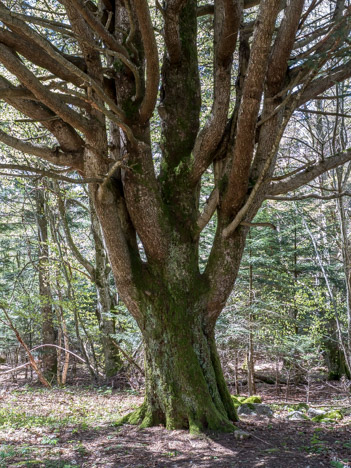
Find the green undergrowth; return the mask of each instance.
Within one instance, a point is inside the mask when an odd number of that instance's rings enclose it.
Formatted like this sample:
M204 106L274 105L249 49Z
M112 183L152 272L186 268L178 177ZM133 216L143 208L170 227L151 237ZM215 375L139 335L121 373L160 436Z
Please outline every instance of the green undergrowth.
M19 391L13 391L0 405L0 430L17 429L26 429L42 427L45 428L58 429L70 427L73 430L84 430L105 423L113 423L116 419L120 417L120 406L115 397L109 393L102 392L100 389L79 390L74 392L69 389L55 389L51 390L33 389L22 389ZM130 408L130 401L128 405Z
M332 410L334 411L329 411L324 414L321 414L314 417L312 419L313 422L325 422L323 423L339 421L343 419L343 415L340 410Z
M302 415L306 421L311 421L315 423L330 424L336 423L344 418L344 412L346 415L347 411L342 411L331 408L333 407L326 408L328 407L323 408L324 414L320 414L313 417L310 417L306 414L310 407L307 403L300 402L302 403L290 404L288 405L284 403L274 403L269 405L272 410L280 412L282 410L287 410L288 412L292 412L297 411L303 413ZM231 395L232 400L236 409L245 403L249 408L254 409L254 404L262 403L262 399L260 396L242 397L244 396Z

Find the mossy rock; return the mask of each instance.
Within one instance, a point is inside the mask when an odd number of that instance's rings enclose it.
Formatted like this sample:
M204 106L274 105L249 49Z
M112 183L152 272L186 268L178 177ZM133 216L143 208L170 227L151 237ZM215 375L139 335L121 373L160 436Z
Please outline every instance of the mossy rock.
M309 420L308 416L304 413L300 411L293 411L287 415L287 419L294 421L298 421Z
M232 395L232 398L234 398L241 404L245 401L247 397L243 396L236 395Z
M342 413L338 410L333 410L335 411L330 411L324 414L321 414L314 417L312 419L313 422L332 422L341 420L343 417Z
M239 408L237 407L241 406L242 402L236 397L237 396L231 395L231 398L233 402L235 408Z
M242 401L242 403L247 404L262 403L262 398L260 396L254 395L247 398Z

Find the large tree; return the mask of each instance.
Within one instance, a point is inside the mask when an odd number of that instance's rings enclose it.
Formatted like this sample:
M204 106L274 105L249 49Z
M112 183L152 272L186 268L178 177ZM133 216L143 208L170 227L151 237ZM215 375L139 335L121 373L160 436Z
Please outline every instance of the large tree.
M212 5L190 0L167 0L154 4L145 0L49 0L33 2L0 1L0 62L3 66L0 97L31 121L39 122L57 142L52 147L24 141L20 136L0 131L0 142L78 173L87 181L102 228L110 262L120 294L139 326L145 343L146 397L143 406L128 419L147 426L162 423L168 428L213 429L232 430L236 415L222 372L215 344L214 327L234 284L250 224L264 199L294 190L326 171L351 159L351 150L342 152L299 168L274 181L279 143L293 111L320 95L335 83L351 76L348 40L351 8L346 0L260 0L216 0ZM202 105L202 68L199 64L200 47L198 23L205 20L213 46L212 105L209 113ZM201 232L212 217L216 217L216 234L204 271L199 270L199 240ZM212 184L212 191L202 211L201 202L203 180ZM151 131L150 120L160 123L160 131Z

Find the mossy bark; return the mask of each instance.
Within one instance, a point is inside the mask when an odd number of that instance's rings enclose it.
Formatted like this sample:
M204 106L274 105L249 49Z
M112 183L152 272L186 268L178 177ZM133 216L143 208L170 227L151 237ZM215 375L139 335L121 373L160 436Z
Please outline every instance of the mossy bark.
M207 332L203 314L195 308L188 308L185 303L181 304L172 304L170 300L162 309L159 304L153 307L147 306L145 315L147 316L143 330L145 350L146 395L144 405L121 421L137 424L145 427L163 424L169 429L188 429L192 432L200 432L206 430L231 431L235 429L234 422L238 420L233 403L225 382L216 348L213 331Z

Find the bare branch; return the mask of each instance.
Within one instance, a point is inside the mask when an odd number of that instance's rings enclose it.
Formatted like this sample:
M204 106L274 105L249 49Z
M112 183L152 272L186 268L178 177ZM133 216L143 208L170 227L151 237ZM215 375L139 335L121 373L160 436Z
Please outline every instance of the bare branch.
M41 103L18 98L4 98L7 103L12 106L23 114L34 120L41 122L42 126L49 130L56 138L63 152L70 153L82 154L84 143L82 139L72 126L66 123ZM7 88L16 89L12 84L0 75L0 85ZM81 165L84 164L82 160Z
M267 196L267 199L271 200L282 201L294 201L311 199L330 200L337 199L345 197L351 197L351 192L345 191L340 193L330 195L326 195L324 196L317 193L313 193L304 195L300 195L287 197L281 196Z
M135 8L140 30L142 36L146 60L146 84L145 95L139 110L140 119L142 123L148 121L152 115L156 104L159 84L159 64L158 51L148 4L146 0L142 0L135 2Z
M12 16L10 11L0 4L0 17L3 21L20 30L35 43L41 47L53 58L60 64L82 79L85 83L93 89L100 98L102 102L105 102L116 115L121 123L125 120L124 114L115 103L105 92L98 82L97 82L87 74L70 62L52 47L52 45L47 41L26 25L26 23ZM93 131L93 128L90 129L88 125L83 131L83 133L89 133L89 130ZM28 75L29 72L22 64L22 69L26 70ZM32 88L29 85L28 88L35 94ZM16 67L14 67L14 74L18 76L15 72ZM36 78L35 81L39 81ZM77 117L81 119L80 116Z
M109 47L116 52L120 54L120 58L128 67L129 61L129 56L128 52L114 37L103 25L91 12L81 0L71 0L68 2L68 4L66 0L60 2L66 5L72 5L80 14L84 18L87 23L100 37L105 43Z
M259 227L266 227L276 230L276 226L271 223L267 222L254 222L256 223L242 221L240 224L244 226L252 228Z
M11 136L1 130L0 131L0 141L5 144L15 149L23 152L29 154L37 156L54 164L61 166L67 166L83 171L83 161L82 154L70 153L66 153L61 151L57 148L51 148L32 144L24 142L17 138Z
M313 80L305 90L302 95L299 101L299 106L315 98L322 93L332 87L335 83L343 81L351 76L351 61L347 61L347 62L333 70L326 76L322 76Z
M54 183L55 192L57 199L58 208L64 231L67 242L70 249L72 253L79 263L85 268L89 275L91 280L94 278L95 273L95 269L93 265L83 256L81 252L78 248L73 239L68 225L64 203L58 183Z
M12 13L13 17L20 19L31 22L32 24L36 24L60 33L64 35L74 37L74 35L71 30L72 29L70 25L45 18L42 18L29 15L25 15L13 12Z
M314 114L327 116L331 116L347 118L351 118L351 114L340 113L336 112L321 111L313 110L302 108L298 109L299 112L310 114Z
M303 171L291 177L287 180L271 184L270 190L267 195L267 198L272 196L286 193L295 190L311 181L320 175L345 163L351 160L351 148L331 157L327 158L311 167L307 168Z
M80 185L90 183L98 183L103 181L103 179L97 178L81 178L77 179L65 176L62 174L54 171L42 169L24 165L14 164L0 164L0 169L12 170L24 172L30 172L34 174L37 174L43 177L47 177L58 180ZM26 177L22 174L2 173L3 175L17 177Z
M288 60L294 44L296 33L305 1L303 0L295 0L294 2L290 2L284 12L284 16L278 31L277 37L275 41L271 55L267 78L267 85L269 89L269 95L272 96L276 95L282 88L288 66Z
M88 133L92 130L89 121L64 104L59 98L58 96L50 92L31 71L29 71L7 46L0 44L0 59L4 66L20 80L22 84L32 92L38 99L55 112L65 121L71 125L84 133Z
M238 32L241 19L241 11L239 6L239 2L234 2L230 0L220 0L215 2L215 13L214 22L215 32L214 83L214 99L211 114L204 127L199 134L196 140L193 152L194 156L194 165L191 177L193 183L197 182L210 163L214 151L217 147L221 139L226 126L230 98L231 72L234 51L236 46Z
M305 164L286 174L281 175L272 177L272 181L279 181L290 177L294 175L307 167L309 167L316 163L316 159Z
M254 149L256 126L263 88L268 65L268 60L271 47L271 42L276 19L279 9L279 0L261 0L259 15L256 24L247 72L239 111L236 132L241 137L236 139L232 159L236 162L232 166L229 178L229 189L223 200L222 209L228 214L235 211L242 203L247 190L247 181Z
M197 225L200 233L206 226L212 217L218 205L219 199L219 192L218 188L215 188L212 192L209 198L206 203L205 207L203 211L199 217L197 221Z

